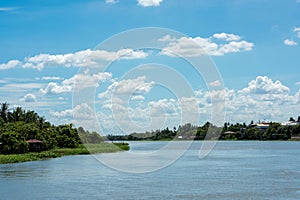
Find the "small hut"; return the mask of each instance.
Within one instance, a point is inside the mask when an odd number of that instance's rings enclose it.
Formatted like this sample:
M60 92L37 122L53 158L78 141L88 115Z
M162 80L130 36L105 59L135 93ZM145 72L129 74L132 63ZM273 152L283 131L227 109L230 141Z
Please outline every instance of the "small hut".
M27 140L27 142L29 145L29 151L32 152L40 152L43 148L43 141L35 139L29 139L31 140Z

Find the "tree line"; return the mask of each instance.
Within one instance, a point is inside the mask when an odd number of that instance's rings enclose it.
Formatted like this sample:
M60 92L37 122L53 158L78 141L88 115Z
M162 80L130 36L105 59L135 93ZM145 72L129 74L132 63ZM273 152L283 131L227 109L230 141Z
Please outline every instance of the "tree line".
M43 143L43 150L47 150L55 148L74 148L78 147L81 143L97 143L103 141L102 137L98 134L94 132L90 133L91 132L86 131L81 127L77 129L71 124L57 125L59 126L54 125L49 122L43 117L39 116L36 112L29 110L25 110L20 107L9 109L9 103L1 103L0 110L0 153L5 154L25 153L29 151L29 145L27 141L31 139L41 140Z
M184 125L180 125L178 128L174 127L173 129L166 128L148 132L142 133L134 133L127 135L115 135L111 134L106 137L111 141L120 140L138 141L141 140L161 140L184 139L201 140L208 139L231 140L288 140L293 137L300 138L300 115L296 121L291 117L289 121L292 122L299 122L299 125L287 126L282 125L276 122L271 122L268 124L268 128L264 129L264 130L257 128L252 120L248 125L245 123L238 123L232 124L227 122L221 127L216 126L209 122L207 122L201 126L196 126L189 123Z

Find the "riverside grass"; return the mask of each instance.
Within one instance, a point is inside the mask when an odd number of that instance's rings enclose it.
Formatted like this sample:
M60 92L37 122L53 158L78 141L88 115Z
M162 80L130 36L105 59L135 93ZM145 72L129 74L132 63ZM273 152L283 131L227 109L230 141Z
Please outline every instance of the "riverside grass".
M130 148L128 143L111 143L103 142L105 143L95 144L89 144L81 145L77 148L62 148L52 149L47 151L43 151L38 153L33 152L22 154L7 154L9 155L0 154L0 164L16 163L23 162L42 160L59 157L71 155L84 155L91 154L106 153L110 153L129 150L129 148Z

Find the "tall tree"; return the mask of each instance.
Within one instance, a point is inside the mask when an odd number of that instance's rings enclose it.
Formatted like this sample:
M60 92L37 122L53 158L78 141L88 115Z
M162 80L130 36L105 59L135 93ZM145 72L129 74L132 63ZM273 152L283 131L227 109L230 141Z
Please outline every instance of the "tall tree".
M7 118L8 112L9 104L5 102L6 103L1 103L0 116L5 122L8 122L8 116Z
M295 119L292 117L290 117L289 121L291 122L295 122Z
M13 120L12 118L12 120L15 122L24 120L24 113L21 107L17 107L13 110L12 115Z

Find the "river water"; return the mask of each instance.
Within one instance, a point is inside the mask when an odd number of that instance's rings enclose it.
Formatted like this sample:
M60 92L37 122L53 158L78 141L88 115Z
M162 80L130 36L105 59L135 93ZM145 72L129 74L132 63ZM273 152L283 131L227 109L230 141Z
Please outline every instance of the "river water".
M0 199L118 199L300 199L300 142L283 142L235 141L222 141L217 144L210 154L203 159L199 159L198 154L201 142L193 142L192 146L172 165L150 173L142 173L138 174L121 172L110 168L102 164L94 157L89 155L77 156L69 156L41 161L0 165ZM131 152L144 152L156 150L168 142L131 142Z

